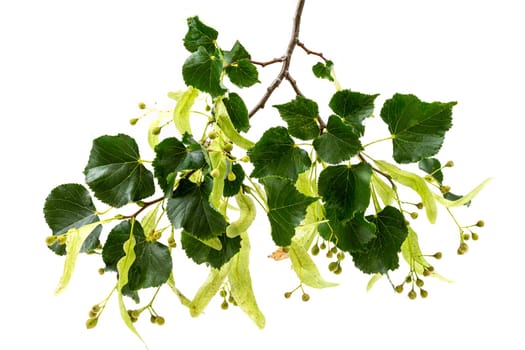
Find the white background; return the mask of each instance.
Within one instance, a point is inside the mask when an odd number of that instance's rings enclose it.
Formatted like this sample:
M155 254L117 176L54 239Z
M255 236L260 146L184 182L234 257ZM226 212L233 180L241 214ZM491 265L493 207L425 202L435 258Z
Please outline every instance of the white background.
M226 349L307 347L440 349L445 347L523 349L524 297L522 270L523 230L521 167L524 143L522 133L525 55L522 50L525 26L519 1L306 1L301 38L309 48L322 52L335 62L337 75L344 88L367 93L381 93L377 107L395 92L412 93L427 101L459 101L454 110L454 125L439 156L444 161L452 158L457 165L445 174L457 193L465 192L491 175L494 179L469 210L457 212L465 224L484 218L486 225L466 256L456 257L457 232L444 211L438 228L429 228L419 218L421 240L444 252L444 259L435 265L440 273L456 281L450 284L428 279L429 298L415 301L393 293L386 280L381 280L371 292L365 292L368 277L354 270L348 258L342 276L329 275L324 257L317 260L325 277L340 283L340 287L318 291L307 289L313 298L304 304L298 295L287 301L281 295L298 284L286 261L276 263L265 256L273 249L264 219L251 233L254 249L252 253L254 288L267 319L267 329L259 331L240 310L221 311L217 297L201 317L193 320L167 288L159 295L159 311L166 319L166 326L158 327L143 319L136 324L151 349L194 348ZM126 122L139 114L137 102L169 104L165 92L183 88L180 68L188 54L182 44L188 16L196 15L220 31L219 44L228 49L238 38L256 60L265 61L282 55L287 47L296 2L292 0L240 1L44 1L2 1L0 11L1 189L1 312L0 348L107 349L111 348L142 349L142 345L119 320L117 304L113 299L95 330L87 331L84 326L89 308L108 294L114 275L97 276L101 261L83 255L67 292L57 297L52 294L61 273L63 259L49 252L43 241L49 232L42 215L43 201L51 189L58 184L83 181L82 173L94 137L123 132L144 139L145 122L133 128ZM309 69L317 60L296 50L292 71L305 95L318 101L327 120L327 102L334 89L328 82L312 79ZM179 287L191 296L206 274L203 268L191 268L182 252L175 260ZM292 90L285 84L253 122L255 135L280 120L270 105L293 99ZM261 83L249 93L241 91L249 106L253 106L280 67L272 66L261 71ZM388 134L378 118L370 121L380 137ZM369 151L380 158L390 154L380 147ZM400 282L407 266L393 276ZM140 144L147 156L147 143Z

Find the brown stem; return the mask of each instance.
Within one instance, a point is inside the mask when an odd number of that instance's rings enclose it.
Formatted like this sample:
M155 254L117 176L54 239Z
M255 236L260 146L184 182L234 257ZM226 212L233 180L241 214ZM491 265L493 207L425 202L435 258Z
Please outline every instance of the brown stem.
M268 88L266 92L261 99L249 114L250 119L258 110L263 108L270 97L277 87L281 84L282 80L286 78L290 65L292 55L295 48L297 46L300 29L301 19L305 3L305 0L299 0L296 10L294 19L292 35L285 55L281 59L283 64L280 71L278 75ZM273 62L271 61L269 62L275 63L280 61Z
M264 67L268 65L272 65L271 64L283 62L285 59L285 57L279 57L281 58L276 58L272 60L266 62L262 62L251 60L250 61L252 64L259 65L263 67Z
M329 61L324 56L322 53L313 51L307 48L302 42L299 41L298 40L296 45L300 47L309 55L314 55L319 57L325 61L325 62Z
M143 211L148 207L165 199L165 197L163 196L161 197L160 197L148 202L144 202L142 206L134 213L130 215L124 216L123 215L122 219L128 219L135 218Z

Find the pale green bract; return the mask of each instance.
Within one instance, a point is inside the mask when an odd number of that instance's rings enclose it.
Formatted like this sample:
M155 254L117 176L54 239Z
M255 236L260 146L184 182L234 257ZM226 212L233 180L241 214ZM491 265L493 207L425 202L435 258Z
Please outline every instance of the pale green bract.
M393 180L405 186L409 187L419 194L426 212L427 217L430 223L435 223L437 216L437 207L433 192L429 189L425 180L416 174L403 170L392 164L385 161L375 160L374 162L381 171L385 172L392 177Z
M200 315L204 310L207 306L211 300L217 293L228 275L230 268L230 262L228 262L219 269L212 268L206 280L197 292L195 296L191 302L189 306L190 314L192 317L196 317Z
M367 284L367 286L366 291L369 292L373 287L383 276L383 274L378 273L374 273Z
M371 184L374 190L379 196L383 202L384 206L391 205L395 201L396 197L395 191L373 171L371 178Z
M236 145L245 150L252 148L255 144L251 141L242 136L235 128L227 112L226 108L221 100L216 103L216 112L215 110L218 125L223 132L226 137L230 140Z
M190 120L190 115L191 109L195 101L199 94L199 90L195 88L190 86L180 97L177 103L173 112L173 120L176 127L180 134L183 135L186 133L192 135Z
M156 229L158 210L161 204L160 202L159 204L155 205L153 209L151 210L146 214L144 216L140 222L144 232L146 235Z
M123 298L122 290L128 282L128 274L130 269L136 258L134 248L136 244L135 238L133 234L134 225L135 221L132 219L129 239L124 243L123 247L125 254L117 263L118 278L117 287L118 297L120 313L122 319L126 325L144 344L147 349L147 346L133 324L129 315L125 304Z
M230 263L230 271L228 275L228 279L230 286L230 290L233 297L238 306L248 315L259 328L264 328L266 323L264 314L262 313L257 304L253 290L249 267L249 263L250 245L247 233L244 232L240 234L241 238L241 248L238 254L233 257Z
M218 176L213 179L213 186L209 198L210 203L216 208L214 209L219 209L221 200L223 196L224 184L224 179L226 175L227 166L226 165L226 158L223 152L211 152L209 156L212 168L218 170ZM217 138L211 143L210 148L215 149L220 149L220 140L221 139Z
M256 215L256 209L254 201L248 196L241 192L239 192L235 197L237 203L239 208L239 216L238 220L231 223L226 229L226 233L228 237L233 238L238 236L247 231L252 224L255 219Z
M316 265L303 245L299 244L293 239L288 252L292 265L292 267L303 284L307 285L311 287L320 289L330 287L337 286L337 283L327 282L321 275Z
M209 239L203 240L205 239L200 239L196 237L193 237L198 240L202 243L218 251L222 250L222 244L219 238L218 237L214 237Z
M451 201L446 199L441 196L434 194L435 198L439 203L448 208L457 207L467 204L492 180L492 178L488 178L485 180L471 191L467 194L463 196L459 199L455 201Z
M75 267L77 258L83 243L92 231L100 224L108 222L107 220L103 222L100 221L86 225L79 228L73 228L67 231L66 252L66 259L65 259L63 272L58 285L55 291L56 296L65 290L69 283L73 274Z
M151 122L149 127L148 130L148 143L152 150L155 150L155 146L159 143L159 136L156 130L159 127L170 117L170 111L160 111L158 114L157 118L156 118Z

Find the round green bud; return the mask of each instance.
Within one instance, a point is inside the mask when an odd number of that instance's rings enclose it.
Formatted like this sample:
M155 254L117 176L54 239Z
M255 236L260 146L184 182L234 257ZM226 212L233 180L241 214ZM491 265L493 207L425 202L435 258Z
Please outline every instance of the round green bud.
M234 297L230 295L228 298L228 302L234 305L236 305L236 302L234 298L232 298Z
M241 158L240 157L240 161L245 162L249 162L250 160L249 156L246 155L244 156Z
M146 104L143 102L139 102L138 104L138 108L142 110L144 110L146 108Z
M313 256L317 256L319 254L320 250L319 246L318 245L314 245L311 249L311 253Z
M440 190L442 193L443 194L449 193L451 189L451 187L449 186L440 186Z
M416 299L417 295L417 294L413 289L409 291L408 295L409 299L413 300Z
M59 245L63 245L66 244L67 240L67 236L66 234L62 234L62 235L57 236L57 242Z
M476 226L480 227L484 227L485 225L484 221L483 220L479 220L478 222L477 220Z
M335 246L331 248L331 252L334 254L336 254L338 251L337 247Z
M310 300L310 295L306 293L303 293L302 296L302 301L306 302Z
M442 258L442 252L436 252L433 256L434 258L439 260L440 259Z
M428 295L428 291L424 290L425 289L420 289L420 295L422 298L426 298Z
M208 133L208 138L214 140L212 139L216 139L218 136L218 132L214 130Z
M220 297L224 298L228 295L227 294L226 290L222 289L219 293Z
M342 273L342 268L340 264L339 264L335 270L332 272L337 275L338 275Z
M96 304L92 306L91 311L93 311L95 313L99 313L101 309L100 305L98 304Z
M418 218L418 214L417 212L414 212L410 213L410 215L412 219L416 219Z
M449 160L445 165L445 167L452 167L454 166L454 162L451 160Z
M333 272L338 268L339 264L338 262L334 261L332 262L330 262L328 266L329 271Z
M405 282L406 283L410 283L412 282L412 278L409 274L407 277L406 275Z
M93 310L90 310L88 314L89 316L89 318L96 318L98 314L98 312L94 312Z
M156 324L160 326L164 325L165 324L165 320L164 317L160 316L157 316L156 319Z
M417 203L416 206L417 208L421 210L422 208L423 210L424 205L423 207L423 203L419 202L421 203Z
M333 256L333 254L331 250L328 250L326 254L327 259L328 258L332 258Z
M221 309L226 310L229 308L229 305L227 301L223 301L221 304Z
M156 127L152 129L152 134L155 135L159 135L161 131L162 128L160 127Z
M291 297L292 293L293 292L285 292L284 295L284 297L288 299L289 298Z
M86 322L86 327L87 329L91 329L95 328L98 322L98 318L89 318Z
M105 269L103 268L99 268L98 271L99 275L104 275L105 271Z
M210 172L210 175L214 178L218 178L220 174L220 173L219 169L215 168Z
M131 318L137 318L137 320L140 315L140 311L138 310L131 310L127 313L129 314Z
M157 322L157 316L153 315L151 315L150 318L150 322L154 324Z
M422 287L424 285L424 281L423 280L418 278L417 280L416 278L416 284L418 287Z
M401 293L403 292L404 288L403 284L399 284L401 285L397 285L395 288L395 291L400 294Z
M324 250L325 248L326 250L326 243L324 242L322 242L320 246L320 249Z
M227 177L228 181L232 182L236 180L236 176L234 172L230 171L232 172L229 172Z
M137 118L131 118L129 121L130 124L132 125L136 125L139 119Z
M471 236L469 235L471 234L466 233L462 235L463 239L465 240L469 240Z
M469 247L468 246L465 242L462 242L459 247L457 251L458 255L462 255L466 253L467 252Z
M340 261L344 260L345 256L346 255L342 252L339 252L337 255L337 259Z
M226 142L224 146L223 149L225 152L231 152L233 149L233 144L228 142L227 144Z
M57 242L57 236L54 236L53 235L46 237L46 241L45 239L47 245L51 245Z
M475 241L479 239L479 235L478 234L473 232L472 235L472 239Z

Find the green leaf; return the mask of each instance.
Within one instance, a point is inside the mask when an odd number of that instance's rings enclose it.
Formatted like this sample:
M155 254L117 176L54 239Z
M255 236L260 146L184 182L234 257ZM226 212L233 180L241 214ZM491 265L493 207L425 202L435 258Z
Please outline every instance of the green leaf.
M409 187L417 193L420 197L426 212L427 217L430 223L435 223L437 216L437 208L436 201L433 194L428 187L426 181L421 177L413 173L401 169L396 166L385 161L378 161L380 160L374 162L381 171L385 172L390 175L393 180L405 186Z
M393 207L387 206L375 216L369 216L366 218L377 226L376 238L370 241L366 250L351 253L355 266L364 272L369 274L378 273L385 273L390 270L395 270L399 265L399 259L398 254L401 249L401 245L405 240L407 236L407 228L403 214Z
M222 249L218 250L202 242L191 234L185 231L182 231L181 236L181 240L182 246L188 257L198 264L205 264L214 268L218 269L228 262L239 250L241 245L241 241L240 237L229 238L224 234L218 236L222 245Z
M278 105L274 105L278 110L283 120L287 122L289 134L303 140L308 140L313 139L319 135L319 126L317 120L319 113L318 106L316 102L300 96L296 96L295 100L292 101L285 104Z
M324 239L332 241L340 249L347 252L355 252L364 250L369 242L376 238L376 225L365 218L363 213L358 213L351 219L345 219L341 220L333 217L333 213L328 212L329 223L321 223L319 226L319 233Z
M54 188L46 198L44 206L44 217L46 222L52 231L53 235L61 235L73 228L80 228L86 225L100 221L96 209L89 193L85 187L79 184L63 184ZM97 247L99 243L99 237L102 230L102 226L96 226L84 241L80 250L82 252L87 252L91 251ZM48 247L60 256L66 254L67 241L65 246L56 243Z
M240 235L244 232L247 232L248 229L252 224L255 219L256 215L256 210L254 201L247 195L241 192L239 192L235 197L237 204L239 208L239 215L238 219L230 224L226 229L226 233L228 237L232 238Z
M244 47L239 41L236 41L230 51L224 51L223 54L226 63L229 64L239 61L243 59L250 59L251 57L247 50Z
M248 151L248 155L254 167L251 176L257 178L261 178L267 176L279 176L287 178L295 182L299 174L310 168L311 162L307 152L296 146L293 140L288 133L287 129L283 127L275 127L267 130L253 148Z
M295 233L295 229L305 217L307 207L318 199L306 196L298 192L291 180L277 177L266 177L260 180L264 185L267 196L268 210L267 214L271 225L271 232L273 240L277 246L285 247L291 244L291 240Z
M213 52L215 49L215 43L218 36L218 32L214 29L206 25L196 16L187 19L188 31L184 38L184 45L187 50L191 52L196 52L201 46L209 52Z
M318 155L322 160L331 164L336 164L348 160L362 150L359 133L350 125L344 123L342 119L337 116L333 115L329 118L325 132L314 140L313 145Z
M317 267L304 246L296 242L293 238L288 252L292 265L292 267L302 283L313 288L325 288L339 285L337 283L327 282L321 275Z
M329 60L325 62L327 63L320 62L316 63L312 68L312 70L314 74L317 78L326 79L330 81L334 81L334 79L332 76L332 70L334 65L332 61Z
M123 221L112 229L103 248L102 256L103 260L106 265L106 270L113 270L118 269L118 263L126 255L125 244L129 239L130 232L132 232L134 239L134 250L135 258L132 264L128 269L128 283L123 286L123 292L127 295L140 289L159 286L166 282L172 270L172 260L169 248L160 242L147 240L142 227L139 222Z
M238 94L232 92L227 96L229 97L222 100L225 106L230 119L234 126L236 130L246 132L250 129L250 125L249 120L247 107L242 99Z
M85 240L94 229L101 223L99 221L94 223L88 224L77 229L73 228L69 229L67 233L66 252L66 259L65 259L63 272L58 285L55 291L56 296L57 295L64 291L68 285L70 281L74 271L78 255Z
M121 134L114 136L102 136L94 140L88 163L84 171L86 182L94 193L97 198L109 205L115 207L121 207L131 202L135 202L150 196L155 192L153 177L152 173L144 167L140 158L138 147L134 139L127 135Z
M219 52L216 50L210 54L204 47L200 46L197 51L191 54L186 60L183 65L182 71L184 81L188 86L192 86L202 91L210 93L214 97L222 95L227 91L221 85L221 77L223 66Z
M258 71L256 66L246 59L241 59L241 60L234 62L227 66L226 65L225 71L229 78L232 83L241 88L249 87L259 82L258 75Z
M190 86L179 98L175 107L173 111L173 118L174 124L181 135L183 135L187 133L191 135L192 133L190 119L191 110L199 94L199 90L195 88Z
M349 90L342 90L335 93L332 97L329 103L329 107L338 115L343 118L346 122L354 127L362 135L364 132L364 128L363 121L367 118L372 116L374 108L374 102L378 94L372 95L368 95L357 92L353 92Z
M333 212L337 220L352 219L356 213L365 211L368 207L370 200L370 180L372 172L370 165L366 163L362 163L349 167L347 165L331 166L324 169L319 175L318 184L319 193L323 198L327 211Z
M445 134L452 125L452 108L457 102L450 102L446 103L436 102L429 103L423 102L413 95L409 95L395 94L393 97L385 102L381 111L381 117L388 126L393 139L393 157L397 163L407 163L416 162L428 157L431 157L438 153L443 143Z
M200 145L186 133L183 139L186 145L174 137L165 139L155 147L156 156L153 162L154 172L160 187L165 192L171 191L173 183L169 183L168 178L170 174L183 170L192 169L200 169L206 165L206 161Z
M145 344L135 327L128 313L123 297L123 289L128 283L128 272L136 258L135 250L134 250L136 242L134 233L134 219L131 223L128 233L128 238L123 245L124 256L117 263L118 278L117 287L119 306L121 317L128 328Z
M440 161L434 158L426 158L421 160L420 160L418 164L419 169L422 170L428 174L431 174L432 178L433 178L440 184L442 184L444 176L441 170L442 167Z
M244 231L241 235L241 248L238 254L233 257L230 266L230 270L228 276L228 280L230 287L230 291L236 303L254 322L260 329L264 328L266 323L264 314L262 313L257 304L253 290L249 266L250 243L247 235Z
M211 177L206 177L202 183L198 184L186 179L182 179L173 194L168 200L167 207L167 214L173 226L177 228L182 228L200 239L209 239L225 232L226 226L226 221L223 215L213 208L209 202L209 198L213 185Z
M231 165L231 170L235 176L235 181L230 181L226 178L224 182L223 196L228 197L234 196L238 194L244 181L245 177L245 173L242 166L238 163Z
M218 292L229 273L230 269L230 264L227 263L219 269L212 268L206 280L198 290L195 295L189 306L190 313L192 317L196 317L200 315L204 310L211 300Z

